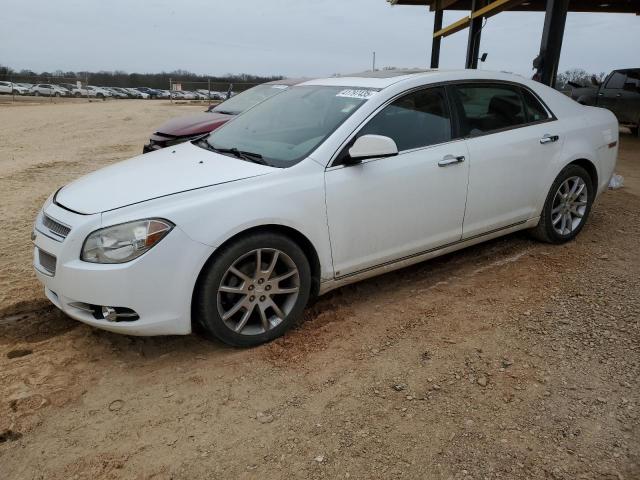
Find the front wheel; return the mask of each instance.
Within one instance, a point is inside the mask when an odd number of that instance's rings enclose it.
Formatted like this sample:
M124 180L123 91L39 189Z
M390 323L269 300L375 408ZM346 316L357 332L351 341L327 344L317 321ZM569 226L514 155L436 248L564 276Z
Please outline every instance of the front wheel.
M595 195L593 180L585 169L577 165L572 164L564 168L556 178L549 192L542 211L539 224L533 229L532 234L538 239L544 242L558 244L567 242L575 238L584 226L590 212Z
M272 233L257 233L240 239L222 250L204 270L194 295L194 319L207 331L222 341L233 346L248 347L267 342L280 336L300 319L310 296L311 276L309 263L301 248L287 237Z

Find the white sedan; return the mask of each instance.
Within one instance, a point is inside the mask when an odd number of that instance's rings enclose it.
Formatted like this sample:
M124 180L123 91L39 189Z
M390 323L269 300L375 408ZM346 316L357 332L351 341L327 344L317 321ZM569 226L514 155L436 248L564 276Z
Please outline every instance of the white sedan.
M278 337L299 320L309 299L343 285L527 228L539 239L556 244L572 240L585 225L594 201L606 188L617 160L618 122L610 111L581 105L546 86L513 75L480 71L385 72L315 80L296 85L252 108L204 138L134 158L99 170L64 186L47 200L34 225L34 267L49 299L71 317L99 328L134 335L189 334L196 325L232 345L251 346Z

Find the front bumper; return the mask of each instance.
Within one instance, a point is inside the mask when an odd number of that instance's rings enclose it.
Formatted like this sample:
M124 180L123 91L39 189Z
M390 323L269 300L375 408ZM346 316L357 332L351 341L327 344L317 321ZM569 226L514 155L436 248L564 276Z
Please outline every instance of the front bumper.
M34 241L34 266L37 278L44 284L46 296L60 309L72 318L101 329L133 335L154 335L187 334L191 333L191 298L197 276L213 249L192 240L177 227L152 249L140 257L130 262L110 265L88 263L80 260L80 252L85 238L91 231L101 227L101 215L81 215L73 213L50 203L45 209L45 214L70 228L68 235L61 241L54 232L37 222ZM135 320L113 322L100 318L77 305L105 306L130 309L136 312L139 318ZM41 256L40 251L49 254Z

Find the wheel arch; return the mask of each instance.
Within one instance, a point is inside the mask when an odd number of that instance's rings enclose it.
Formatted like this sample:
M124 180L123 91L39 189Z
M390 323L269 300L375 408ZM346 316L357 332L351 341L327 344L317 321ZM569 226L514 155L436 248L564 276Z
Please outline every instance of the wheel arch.
M596 191L597 193L599 182L598 171L595 165L591 160L584 158L579 158L568 163L567 165L576 165L581 167L586 170L590 177L591 178L592 186L594 190L594 195Z
M236 233L229 237L218 247L215 250L204 263L199 271L193 288L191 301L192 323L193 325L193 309L194 299L198 286L205 271L217 258L221 250L226 246L238 240L243 237L262 232L275 233L282 235L294 241L303 251L309 262L311 273L311 298L318 296L320 287L321 273L321 268L320 261L317 250L311 241L304 234L292 227L280 224L264 224L251 227Z

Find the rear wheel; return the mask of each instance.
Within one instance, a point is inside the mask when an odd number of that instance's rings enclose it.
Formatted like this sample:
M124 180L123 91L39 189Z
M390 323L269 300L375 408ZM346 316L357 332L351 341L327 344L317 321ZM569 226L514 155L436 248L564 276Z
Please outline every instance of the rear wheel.
M531 232L537 239L550 243L560 244L571 240L577 236L586 223L595 195L593 181L585 169L577 165L568 165L560 173L554 182L548 194L538 226Z
M311 282L310 266L305 254L297 244L285 236L271 233L260 233L244 237L221 251L212 263L205 268L194 294L194 317L205 330L227 344L244 347L257 345L271 340L280 336L300 319L309 298Z

